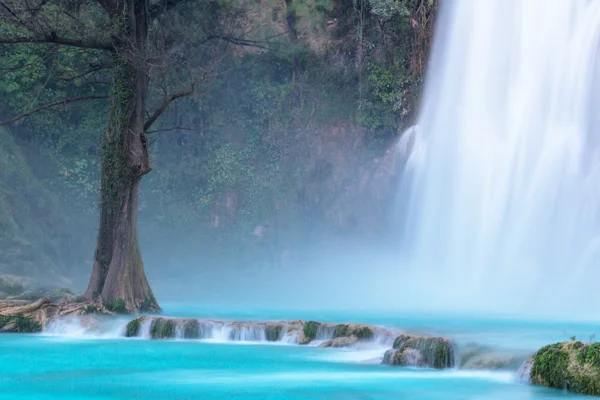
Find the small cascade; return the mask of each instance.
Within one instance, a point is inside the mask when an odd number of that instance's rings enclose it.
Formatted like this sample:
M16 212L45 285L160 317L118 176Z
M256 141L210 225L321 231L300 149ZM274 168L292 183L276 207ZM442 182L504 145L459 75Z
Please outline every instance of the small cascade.
M242 325L240 326L233 326L229 334L229 339L232 341L251 341L249 342L258 341L266 341L266 335L264 327L254 326L246 326Z
M315 340L320 341L324 341L329 340L334 338L334 334L336 327L336 325L330 324L320 324L317 329L317 331L315 336Z
M110 319L100 316L69 316L54 319L48 323L44 330L44 335L51 336L86 339L84 338L115 338L122 337L124 332L127 321L123 319Z
M264 322L242 321L224 321L205 319L191 319L142 316L130 321L125 328L125 336L156 339L197 340L222 343L233 342L258 342L263 343L274 342L297 345L308 345L332 348L351 348L360 354L360 360L379 362L383 359L384 365L424 367L441 369L454 367L456 363L454 343L446 338L403 334L395 330L363 324L334 324L315 321L268 321Z
M431 337L407 335L404 334L397 337L393 345L393 349L387 351L384 355L383 363L390 365L420 367L427 367L439 369L452 368L455 366L455 348L454 343L447 339L439 337Z

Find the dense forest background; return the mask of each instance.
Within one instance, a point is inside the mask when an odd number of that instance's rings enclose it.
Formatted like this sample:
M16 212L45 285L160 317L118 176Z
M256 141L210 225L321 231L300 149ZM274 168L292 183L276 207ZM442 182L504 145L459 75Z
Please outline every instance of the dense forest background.
M414 121L425 70L437 2L433 0L313 0L261 1L251 3L206 1L205 19L221 20L221 11L244 7L245 37L256 45L242 47L231 42L211 63L209 77L197 86L195 93L172 104L157 131L148 135L154 169L142 181L139 225L141 246L149 279L158 294L166 287L196 290L180 278L182 274L200 273L204 277L283 270L305 264L323 248L334 248L336 243L375 243L386 240L395 193L394 177L396 172L394 145L402 131ZM89 277L98 221L101 139L105 131L108 101L98 99L54 107L0 128L0 275L22 278L28 283L83 289ZM52 45L44 47L25 45L0 46L0 121L83 91L106 95L110 74L100 66L84 79L76 74L81 66L94 66L94 52Z

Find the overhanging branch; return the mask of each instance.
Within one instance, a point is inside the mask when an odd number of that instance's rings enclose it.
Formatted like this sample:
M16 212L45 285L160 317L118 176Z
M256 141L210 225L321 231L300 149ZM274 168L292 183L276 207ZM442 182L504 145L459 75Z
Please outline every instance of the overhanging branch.
M144 131L145 133L164 112L166 110L170 103L180 98L185 97L191 94L195 91L195 86L198 81L196 79L192 84L188 90L182 91L174 94L166 98L163 103L150 117L144 124Z
M91 49L110 50L114 50L113 44L111 42L91 39L83 40L85 39L76 39L59 37L54 34L51 34L46 36L24 37L0 38L0 44L23 44L46 43L52 43L75 47Z
M190 127L176 126L172 126L174 127L163 128L154 130L146 131L146 134L148 134L160 132L172 131L176 130L197 131L201 131L205 128L203 127Z
M0 121L0 126L7 125L18 121L28 117L36 113L58 106L63 106L70 103L91 100L101 99L105 99L110 97L106 95L98 96L91 95L93 96L83 96L63 99L59 101L53 102L28 111L9 120L4 121Z

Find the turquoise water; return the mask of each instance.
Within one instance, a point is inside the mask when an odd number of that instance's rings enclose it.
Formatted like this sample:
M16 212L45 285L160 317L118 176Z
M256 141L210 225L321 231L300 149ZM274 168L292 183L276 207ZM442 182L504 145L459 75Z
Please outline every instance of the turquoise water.
M323 399L547 399L578 398L560 391L532 387L518 382L513 371L450 370L445 371L393 368L377 364L370 352L348 349L324 349L316 347L275 344L208 343L197 341L157 341L119 338L114 334L87 336L67 331L57 333L30 335L6 334L0 337L0 399ZM506 348L527 348L552 341L565 339L564 335L593 334L600 326L593 324L557 323L464 318L368 315L336 315L332 313L308 313L304 315L282 311L259 311L212 310L207 308L169 307L164 314L183 316L255 319L292 318L317 318L332 321L340 320L365 322L448 334L460 342L502 346ZM105 321L104 324L115 326L124 324ZM112 327L105 332L116 332Z

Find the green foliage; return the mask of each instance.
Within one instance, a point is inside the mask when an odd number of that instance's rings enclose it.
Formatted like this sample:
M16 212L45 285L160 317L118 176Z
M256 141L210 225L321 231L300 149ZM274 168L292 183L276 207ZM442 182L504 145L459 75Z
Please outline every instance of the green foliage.
M119 298L111 302L104 302L103 304L105 308L109 311L119 314L124 314L128 313L125 300L121 298Z
M393 346L397 351L392 361L392 365L406 365L406 361L404 358L404 351L409 349L418 351L421 356L421 362L423 366L439 369L450 368L454 367L455 363L455 357L454 346L452 342L446 339L439 337L425 337L405 335L400 335L395 340Z
M355 329L351 333L356 336L360 340L369 340L373 338L374 337L374 333L372 329L366 326Z
M139 311L142 312L152 312L157 311L156 307L157 303L156 298L152 295L150 296L145 298L139 306Z
M337 338L342 337L349 336L348 334L349 330L349 326L344 324L338 324L340 325L336 325L334 329L333 338Z
M34 333L43 331L41 325L37 322L26 317L20 316L12 317L14 316L0 316L0 330L13 322L14 326L12 329L12 332L21 333Z
M41 325L37 322L31 319L21 316L15 317L16 332L23 333L33 333L42 331Z
M304 337L307 339L314 340L316 337L316 333L317 335L318 328L321 324L319 322L315 321L307 321L303 328Z
M533 357L533 363L531 375L532 383L540 385L560 389L566 389L577 393L593 395L600 395L600 344L587 344L577 341L570 341L548 345L539 350Z
M172 320L161 318L157 318L152 321L150 328L150 334L151 338L156 339L162 339L173 338L175 337L176 329L175 322Z
M125 337L135 337L139 336L139 332L141 325L142 320L139 319L141 318L136 318L128 323L126 327Z
M281 335L283 330L283 326L279 325L274 325L276 326L267 326L265 330L265 334L267 341L278 341L281 337Z
M197 320L188 320L184 323L183 330L183 335L185 339L198 339L200 330L199 329L199 324Z

